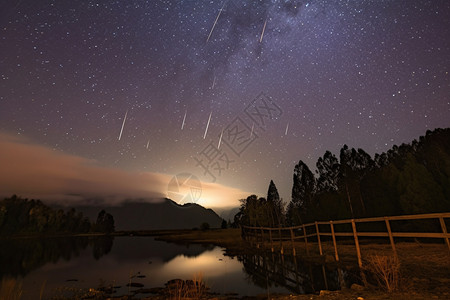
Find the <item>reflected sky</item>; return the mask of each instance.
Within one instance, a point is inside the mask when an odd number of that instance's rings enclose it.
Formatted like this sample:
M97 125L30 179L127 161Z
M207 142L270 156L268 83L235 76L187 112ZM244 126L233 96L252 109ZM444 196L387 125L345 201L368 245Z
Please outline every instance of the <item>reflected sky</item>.
M255 285L248 279L248 275L244 272L242 264L236 259L224 255L224 249L217 247L204 247L200 245L179 245L156 241L152 238L120 237L114 239L113 247L110 253L97 260L92 256L92 248L88 247L80 252L79 256L68 261L61 259L55 263L49 263L40 268L29 273L23 280L23 295L22 300L34 299L45 282L45 289L44 296L48 297L54 293L56 289L61 287L82 288L97 288L100 284L122 286L118 290L118 294L124 294L128 292L126 284L130 281L130 277L135 276L131 281L142 283L147 288L164 286L167 281L177 278L186 279L191 279L196 275L201 274L206 283L214 292L223 293L236 292L242 295L249 295L266 294L266 290ZM270 287L271 292L289 292L285 289ZM144 275L144 278L139 278L135 275Z

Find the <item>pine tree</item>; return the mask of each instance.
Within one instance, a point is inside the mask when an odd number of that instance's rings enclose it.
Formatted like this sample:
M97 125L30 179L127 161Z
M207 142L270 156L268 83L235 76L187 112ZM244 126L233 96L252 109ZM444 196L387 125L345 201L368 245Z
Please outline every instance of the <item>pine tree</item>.
M270 211L270 218L271 224L270 222L271 227L275 227L280 226L284 223L283 216L283 205L277 189L275 183L271 179L269 186L267 196L267 201Z
M301 159L294 169L293 182L291 205L289 205L289 214L291 218L290 222L293 224L298 224L297 222L302 223L306 221L306 218L310 219L313 207L313 199L316 189L316 180L313 174L308 167Z
M331 151L326 151L324 155L318 159L316 165L319 175L318 181L317 183L318 187L318 192L332 192L338 190L338 185L339 173L340 167L339 162L335 155L330 152Z

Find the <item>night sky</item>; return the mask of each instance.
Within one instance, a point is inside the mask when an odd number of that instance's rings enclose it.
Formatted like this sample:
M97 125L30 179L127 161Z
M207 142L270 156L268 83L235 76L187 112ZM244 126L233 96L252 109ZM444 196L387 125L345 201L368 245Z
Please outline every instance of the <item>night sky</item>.
M0 166L1 193L69 201L98 197L112 202L127 198L149 198L167 195L167 185L172 176L181 173L191 173L200 180L204 191L199 203L210 207L237 205L237 200L252 193L264 196L272 178L285 202L290 200L293 168L302 159L314 170L316 161L327 149L336 154L343 145L363 149L372 155L386 151L395 144L408 143L436 127L450 127L450 2L445 0L415 1L384 0L222 1L15 1L0 3Z

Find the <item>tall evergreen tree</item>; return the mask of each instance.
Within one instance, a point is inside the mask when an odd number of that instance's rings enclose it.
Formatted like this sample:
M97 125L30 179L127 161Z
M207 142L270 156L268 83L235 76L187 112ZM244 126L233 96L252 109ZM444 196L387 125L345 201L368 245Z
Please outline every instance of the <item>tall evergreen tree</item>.
M291 204L287 207L289 208L288 214L293 224L297 224L305 222L308 216L312 212L313 204L313 198L315 193L316 187L316 180L313 173L311 172L309 168L301 159L294 169L293 183Z
M281 226L284 222L283 217L283 205L277 189L275 184L272 179L269 185L267 196L267 201L268 209L270 210L271 220L271 227Z
M326 151L324 155L318 159L316 165L319 175L317 186L319 192L332 192L338 190L338 183L340 167L339 162L335 155L330 152L331 151Z
M355 150L355 148L349 149L347 145L344 145L340 152L340 172L341 184L343 191L345 191L351 212L352 217L366 215L366 210L361 189L361 179L371 170L374 165L372 158L362 149Z

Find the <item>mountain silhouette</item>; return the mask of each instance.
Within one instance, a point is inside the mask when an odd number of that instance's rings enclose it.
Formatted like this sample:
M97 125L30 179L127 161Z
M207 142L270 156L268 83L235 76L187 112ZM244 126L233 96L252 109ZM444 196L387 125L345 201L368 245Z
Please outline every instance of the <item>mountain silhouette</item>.
M199 228L202 223L208 223L211 228L220 228L222 220L212 209L207 209L200 205L191 203L180 205L171 200L166 198L159 202L126 202L119 206L96 205L76 206L76 210L81 212L91 220L95 222L99 212L103 209L114 217L115 225L116 230L146 230L169 229L186 229Z

